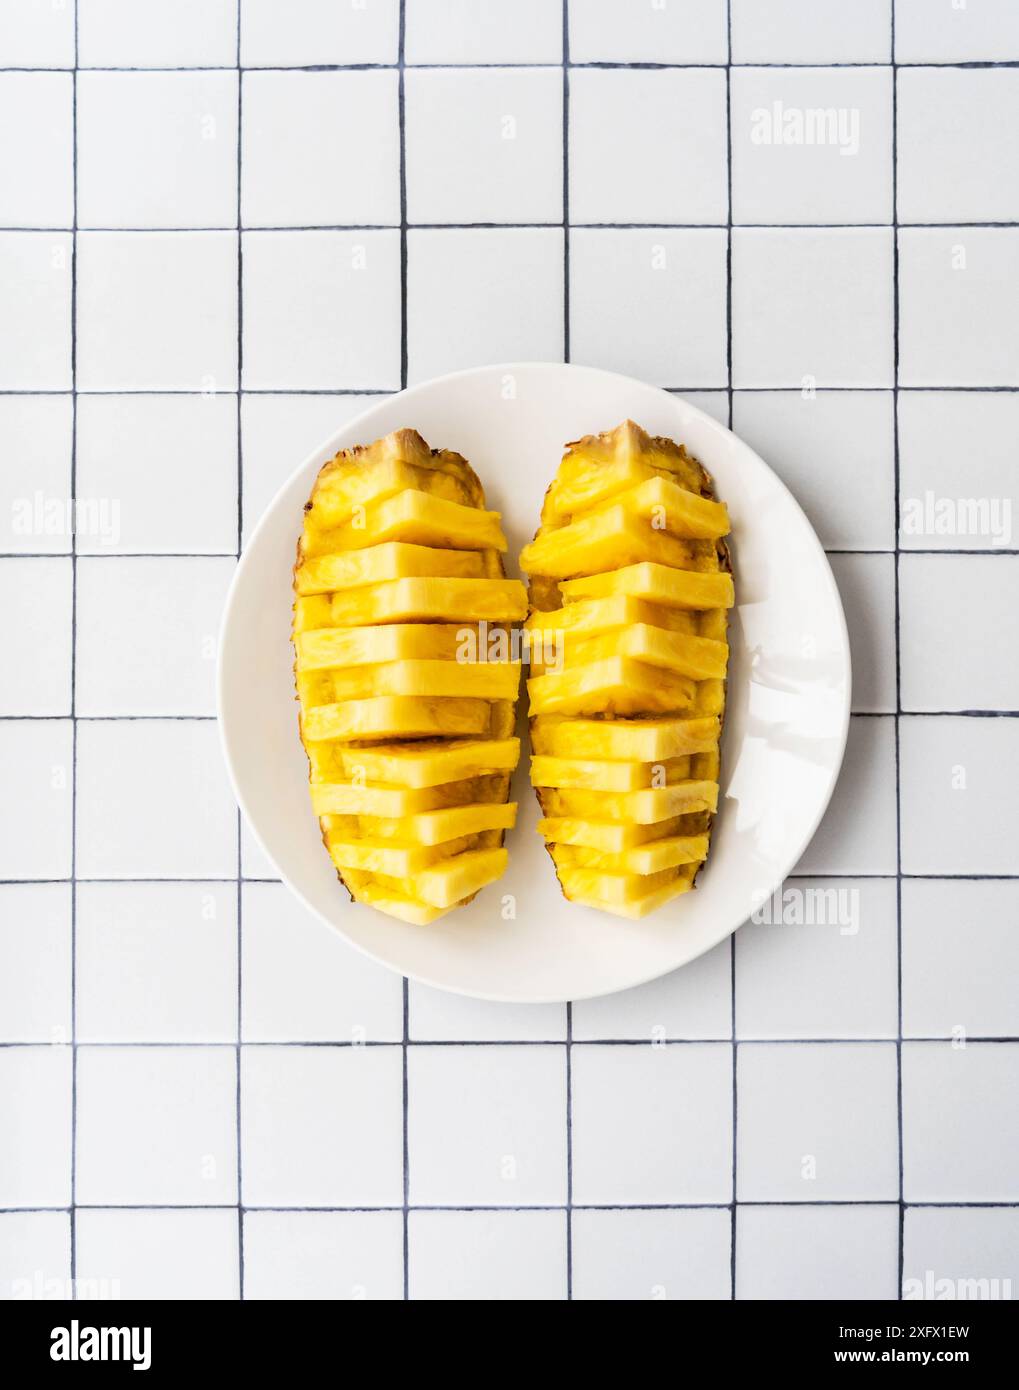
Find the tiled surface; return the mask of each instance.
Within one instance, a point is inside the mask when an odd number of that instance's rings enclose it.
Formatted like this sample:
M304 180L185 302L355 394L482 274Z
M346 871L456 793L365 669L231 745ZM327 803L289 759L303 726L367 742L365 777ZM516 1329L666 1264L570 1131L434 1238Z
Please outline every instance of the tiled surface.
M702 0L628 7L611 0L292 0L12 0L0 9L0 119L22 132L0 156L0 624L8 657L0 677L0 1153L0 1297L655 1299L893 1297L953 1280L960 1298L1018 1282L1016 1084L1016 511L1019 20L1012 0L894 2L835 0ZM855 672L848 759L831 809L793 876L738 936L675 976L613 998L540 1008L483 1005L399 981L331 936L289 896L232 806L212 721L215 631L237 553L277 488L311 448L378 393L484 361L566 358L629 372L688 396L756 446L801 501L831 558L845 601ZM836 113L828 134L795 132L814 108Z

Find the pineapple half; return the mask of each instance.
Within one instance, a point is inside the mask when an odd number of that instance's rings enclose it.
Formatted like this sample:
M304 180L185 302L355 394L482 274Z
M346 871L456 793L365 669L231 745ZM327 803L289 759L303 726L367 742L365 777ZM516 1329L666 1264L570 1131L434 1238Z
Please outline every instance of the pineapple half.
M532 663L528 686L533 754L530 774L544 815L539 824L567 899L631 919L642 917L691 888L706 854L718 799L719 743L728 655L727 614L735 599L726 536L730 528L725 505L714 498L711 477L684 448L626 421L614 430L569 444L545 499L538 534L521 555L521 568L530 578L530 612L526 627Z
M457 454L431 449L416 431L402 429L371 445L341 452L320 470L306 509L294 576L294 639L301 736L309 760L312 804L337 873L353 898L406 922L427 923L469 900L505 870L504 832L514 824L516 807L508 801L511 774L519 759L519 740L513 735L521 665L491 638L526 616L526 593L521 581L505 579L501 554L507 548L498 513L486 510L482 485L468 463Z

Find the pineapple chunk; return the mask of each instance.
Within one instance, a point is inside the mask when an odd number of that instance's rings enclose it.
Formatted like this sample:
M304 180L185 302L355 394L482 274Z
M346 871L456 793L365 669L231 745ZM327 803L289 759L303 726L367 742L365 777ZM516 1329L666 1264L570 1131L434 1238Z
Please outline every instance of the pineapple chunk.
M542 532L521 552L520 565L525 572L562 580L590 573L598 568L618 568L640 562L650 562L692 570L708 568L711 560L707 541L679 540L630 512L620 503L600 511L591 513L559 529Z
M624 595L683 609L699 609L730 608L734 602L734 588L731 575L723 572L696 573L688 569L671 568L669 564L643 562L614 569L606 574L600 572L568 580L559 586L566 603L578 600Z
M557 475L548 492L542 513L542 524L549 524L601 504L610 497L653 476L669 476L684 488L701 494L710 482L700 464L688 454L683 446L661 437L652 437L629 419L612 432L596 436L588 436L568 446Z
M620 631L565 642L566 667L578 667L616 657L628 657L698 680L725 677L729 649L725 643L683 633L667 632L644 623L638 623Z
M675 537L693 539L717 539L727 534L730 528L727 510L723 504L678 486L676 482L661 476L648 478L614 497L611 505L620 506L628 513L650 522L658 530L664 530Z
M592 885L592 891L588 892L586 884L579 884L570 878L572 870L559 871L565 896L571 901L632 920L639 920L656 910L672 899L690 890L693 886L693 879L682 875L682 870L678 871L676 876L659 887L625 901L612 900L601 885Z
M317 815L347 815L370 816L389 819L406 817L429 811L483 801L492 793L494 783L487 777L474 777L423 788L412 788L384 785L368 785L357 782L311 783L312 806Z
M661 762L598 761L589 759L570 759L539 755L532 758L530 773L532 785L542 787L615 792L630 792L690 780L690 757L680 757Z
M358 465L341 466L330 471L330 465L326 465L319 477L305 521L305 532L313 535L349 523L356 509L372 502L378 502L404 490L423 491L460 504L473 505L470 488L461 480L438 469L409 462L394 457L380 462L377 467L368 469Z
M314 548L310 549L295 571L295 587L298 595L312 595L356 588L393 579L420 577L481 578L485 576L484 555L473 550L443 549L397 541L393 541L337 554Z
M531 678L527 683L532 715L557 713L573 715L663 713L688 708L694 698L695 684L689 678L662 671L626 657L618 657Z
M620 906L629 904L675 881L679 877L677 868L666 869L651 875L642 875L626 873L613 873L575 866L556 866L565 893L568 898L576 896L588 901L594 900L603 906Z
M607 793L587 790L559 789L542 790L542 806L549 817L617 819L640 824L648 824L675 816L703 810L714 812L717 808L718 783L692 780L663 787L620 793Z
M302 719L302 733L306 741L329 740L375 740L398 738L429 738L444 735L457 737L485 735L491 718L489 704L483 699L452 699L392 696L351 701L305 709Z
M454 659L466 649L465 637L469 634L477 635L476 625L432 624L392 624L373 627L328 628L302 632L295 635L298 670L305 671L375 664L406 659Z
M481 888L501 876L505 869L508 856L505 848L468 851L421 870L414 877L413 883L416 897L437 908L447 908L475 894ZM403 884L391 882L386 876L378 875L377 882L383 887L402 888Z
M703 862L708 851L708 835L668 837L616 853L607 853L593 848L559 843L551 847L552 858L558 868L583 867L608 873L651 875L683 864Z
M412 925L427 925L443 917L449 909L436 907L403 891L390 880L384 884L372 875L348 868L343 871L342 877L355 900L369 905L386 914Z
M370 502L355 512L350 524L322 534L317 541L318 546L334 551L356 550L388 541L402 541L427 546L472 550L506 550L507 544L501 528L499 513L481 510L416 490L405 490L379 501Z
M568 719L539 715L532 724L532 743L535 753L564 758L594 758L657 762L680 756L710 751L717 746L720 730L718 717L690 719L602 720Z
M368 838L419 843L426 846L433 846L465 835L479 835L511 829L515 823L517 804L500 799L487 803L478 802L395 818L362 816L357 818L358 826ZM347 838L350 832L343 832L339 838ZM326 837L329 844L330 833L327 829Z
M664 820L643 825L569 817L549 817L539 821L538 830L547 840L559 846L570 845L587 848L606 854L620 854L628 850L662 839L704 834L708 827L708 817L706 812L668 817Z
M570 637L591 636L642 623L671 631L695 634L699 631L699 618L697 613L649 603L623 594L607 598L572 602L562 608L532 613L525 626L537 644L537 638L547 632L561 632Z
M342 870L348 868L405 880L426 867L476 846L479 836L464 836L432 846L381 839L331 840L327 846L336 867Z
M333 594L330 603L329 623L338 627L367 625L381 623L436 621L444 622L469 621L509 622L521 620L526 614L526 591L519 580L426 578L395 579L353 591Z
M385 695L431 698L513 699L519 690L520 662L480 662L464 663L447 660L414 660L404 659L372 665L332 670L325 676L319 673L298 676L298 686L310 710L321 694L325 694L322 704L359 700Z
M329 781L344 777L351 780L411 788L424 788L498 771L513 771L519 759L520 744L517 738L504 739L431 741L405 745L376 745L366 748L337 743L312 745L311 759L313 780Z

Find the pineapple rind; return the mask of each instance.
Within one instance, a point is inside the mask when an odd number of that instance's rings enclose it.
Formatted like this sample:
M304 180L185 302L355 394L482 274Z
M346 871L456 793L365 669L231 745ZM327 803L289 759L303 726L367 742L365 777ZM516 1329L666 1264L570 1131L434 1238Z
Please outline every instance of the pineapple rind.
M629 420L615 430L570 444L545 500L539 532L520 560L530 579L531 670L528 682L533 753L531 775L543 813L540 824L566 899L632 920L647 915L691 888L708 851L711 826L718 800L719 738L725 699L727 609L735 602L727 548L728 515L700 464L672 441L651 438Z
M511 774L519 757L519 740L513 736L521 664L486 650L482 621L498 630L526 614L526 593L520 582L505 579L500 552L507 548L498 513L485 510L483 487L465 460L450 452L431 450L415 431L401 430L371 445L339 454L321 469L307 507L295 573L294 635L301 735L309 756L312 801L331 860L352 897L404 922L426 925L468 901L505 869L504 831L514 823L516 806L508 801Z

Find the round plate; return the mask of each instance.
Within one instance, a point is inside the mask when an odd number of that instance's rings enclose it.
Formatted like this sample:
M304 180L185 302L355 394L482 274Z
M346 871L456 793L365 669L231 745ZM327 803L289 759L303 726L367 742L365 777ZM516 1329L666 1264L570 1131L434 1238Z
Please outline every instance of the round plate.
M762 460L727 429L682 399L637 381L594 369L554 364L492 366L450 375L384 398L336 433L300 465L266 510L239 563L226 606L219 653L218 696L220 727L237 799L257 838L283 878L307 907L359 949L405 975L457 993L504 1001L562 1001L610 993L651 980L694 959L733 932L794 868L828 804L844 753L850 698L850 658L844 616L827 557L797 502ZM511 792L520 807L516 829L508 833L509 871L470 904L429 926L409 926L349 900L323 846L309 799L307 762L298 734L290 638L292 570L304 506L319 467L340 449L370 442L400 427L415 427L433 447L452 449L468 458L483 482L489 506L501 511L508 542L507 571L516 574L516 557L537 528L541 503L568 441L612 428L629 416L648 431L684 443L708 468L730 513L737 603L730 622L731 659L721 765L721 796L709 860L695 888L642 921L630 922L565 902L536 826L539 812L528 783L526 746Z

